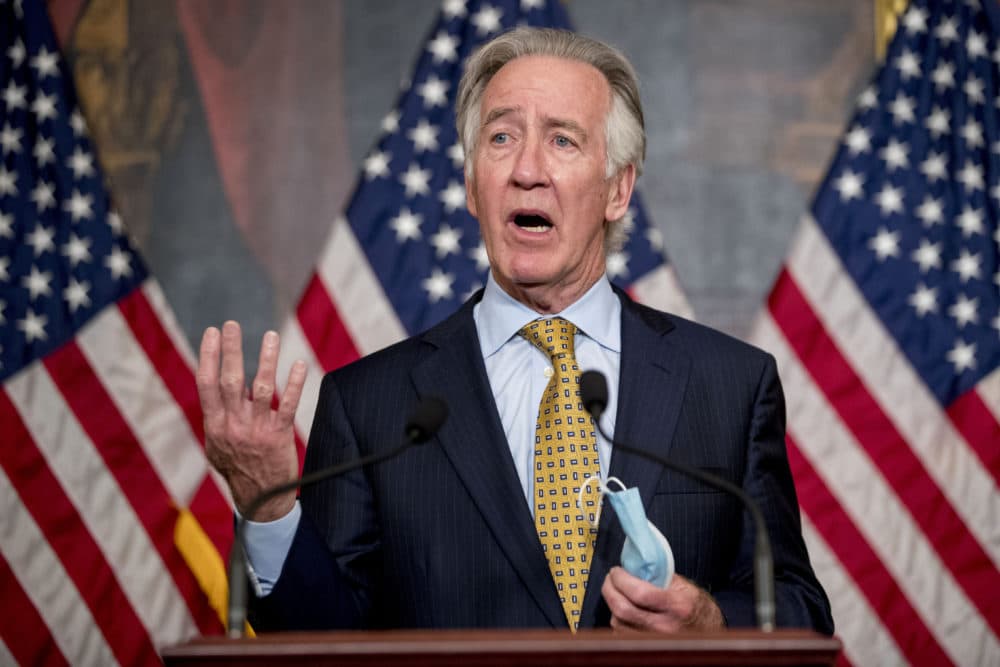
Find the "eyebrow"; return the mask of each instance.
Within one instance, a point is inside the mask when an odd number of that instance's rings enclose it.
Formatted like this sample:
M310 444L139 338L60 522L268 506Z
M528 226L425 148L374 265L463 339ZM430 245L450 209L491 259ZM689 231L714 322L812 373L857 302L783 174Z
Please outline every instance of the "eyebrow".
M585 141L589 136L585 129L577 122L567 119L563 119L547 116L545 119L545 124L547 128L552 128L565 129L573 132L577 134ZM517 107L500 107L490 111L483 122L481 127L485 127L490 124L501 118L517 111Z

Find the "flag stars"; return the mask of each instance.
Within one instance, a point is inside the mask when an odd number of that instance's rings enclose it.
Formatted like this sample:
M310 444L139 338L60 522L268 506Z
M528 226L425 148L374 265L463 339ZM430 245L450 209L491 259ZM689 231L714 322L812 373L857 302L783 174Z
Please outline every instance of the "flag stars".
M428 44L428 48L435 63L440 64L447 62L455 62L458 57L457 47L459 46L459 40L455 37L444 31L440 31Z
M56 100L54 95L47 95L43 93L39 93L32 104L31 109L35 115L38 123L41 123L48 119L55 118L57 114L56 105Z
M877 92L874 86L869 86L858 96L858 106L864 110L870 110L875 108L878 104L878 97Z
M463 207L466 202L466 193L463 185L455 180L451 180L446 188L440 193L439 197L447 214L451 214Z
M919 266L921 273L927 273L931 268L940 269L942 265L941 258L942 247L940 243L932 243L926 239L921 239L919 247L912 253L912 258Z
M447 155L451 160L454 168L459 169L464 165L464 150L460 141L456 140L457 141L447 149Z
M486 271L489 267L489 259L484 242L480 240L476 247L469 251L469 257L475 261L477 270L480 272Z
M366 180L373 180L380 177L385 177L389 175L390 171L389 167L391 160L391 154L384 151L374 151L364 160L363 167L365 174Z
M401 243L407 240L418 240L421 236L420 227L422 223L423 219L422 215L411 212L408 207L404 207L400 211L399 215L391 219L389 224L396 234L396 240Z
M466 0L444 0L442 7L442 11L445 17L449 20L466 16L467 12L466 5Z
M39 181L35 188L32 190L31 199L34 202L39 213L43 212L49 208L53 207L55 204L54 187L45 181Z
M920 74L920 60L914 53L908 50L904 50L895 62L895 66L899 70L901 78L905 81Z
M426 81L418 87L418 94L424 99L424 106L428 108L441 107L446 107L448 102L447 94L449 86L447 82L432 75Z
M107 214L106 222L114 234L120 236L123 232L123 223L121 217L117 211L112 210Z
M19 192L16 185L17 175L16 171L10 171L0 163L0 196L9 195L15 195Z
M19 153L21 149L20 140L22 136L22 131L18 128L12 128L9 123L5 123L4 127L0 132L0 147L5 155L9 153Z
M883 227L878 230L876 235L869 240L869 247L875 252L876 256L880 262L885 260L890 257L898 257L900 252L899 241L900 243L900 236L899 232L893 232Z
M91 303L89 296L90 284L86 281L78 281L74 278L70 277L67 287L63 291L63 297L67 304L71 313L75 313L79 308L89 306Z
M54 142L52 139L38 138L35 143L33 154L39 167L43 167L46 165L55 161L54 148Z
M606 259L606 272L610 278L623 278L628 276L628 264L630 257L625 251L621 250L609 253Z
M914 102L913 98L908 97L901 92L899 92L896 97L889 106L889 111L894 120L894 124L912 123L915 119L914 110Z
M47 339L47 335L45 328L47 322L47 318L44 314L36 315L29 307L25 314L25 318L17 321L17 328L23 332L27 343L30 344L37 340L43 341Z
M893 187L886 183L880 192L875 196L875 200L881 211L882 217L887 217L894 213L902 213L903 209L903 187Z
M985 94L983 81L973 75L970 74L963 86L963 90L967 97L973 102L977 104L981 104L985 103Z
M970 59L983 57L987 57L987 42L984 35L974 30L971 30L966 40L966 49Z
M663 249L664 241L662 233L659 228L651 226L646 230L646 240L655 251L660 251Z
M76 147L73 153L67 160L67 167L74 173L74 178L78 180L82 178L90 176L94 174L93 155L90 153L81 149L80 147Z
M390 134L397 132L399 128L400 114L398 110L392 110L384 117L381 123L381 128L385 133Z
M940 107L935 107L925 120L925 126L936 141L942 135L950 133L950 112Z
M975 164L970 160L966 160L964 167L958 173L956 177L962 184L967 191L971 193L977 190L983 190L985 186L983 175L981 167Z
M58 75L58 56L57 52L49 52L45 46L42 46L37 53L30 61L30 66L36 70L40 79L52 76Z
M22 286L28 290L29 297L33 302L40 296L50 296L52 292L50 284L53 275L49 272L39 270L37 266L32 266L28 275L24 276L22 280Z
M935 313L938 311L937 292L936 288L930 288L921 283L917 287L913 294L910 295L908 302L915 310L918 316L922 318L929 313Z
M931 79L935 86L935 89L939 92L951 88L955 85L955 69L953 64L947 61L941 61L931 73Z
M430 124L426 119L421 119L416 126L407 133L408 138L414 143L414 151L418 153L437 150L438 146L438 141L437 137L439 128Z
M35 257L38 257L44 253L53 250L55 246L53 241L55 233L52 228L39 224L34 229L26 238L26 244L31 246Z
M909 166L908 153L908 148L906 144L895 139L891 138L886 146L879 153L880 157L884 160L887 170L891 172L899 168L904 168Z
M428 297L431 303L436 303L443 299L448 299L452 298L454 294L452 286L455 279L453 274L446 273L438 268L434 268L430 277L424 279L421 284L424 290L428 293Z
M967 238L975 234L984 234L984 225L982 209L974 208L969 205L965 205L962 212L956 219L956 224L962 231L963 238Z
M5 238L13 238L14 234L13 229L13 214L5 214L0 211L0 237Z
M14 68L20 67L26 56L26 51L22 40L19 38L7 49L6 54L10 59Z
M927 21L928 15L926 11L916 7L910 7L905 13L901 19L901 23L908 34L913 35L922 33L927 30Z
M963 126L960 133L970 148L975 148L984 146L982 127L978 122L970 117Z
M960 294L955 302L948 308L948 315L955 319L959 329L962 329L969 324L974 324L978 323L978 299L974 298L970 299L964 295Z
M943 224L944 213L942 203L940 199L936 199L929 195L926 195L924 200L916 210L916 214L922 221L925 227L932 227L936 224Z
M959 274L960 281L964 284L973 278L981 278L980 255L971 253L964 248L957 259L952 262L950 266L951 270Z
M852 155L856 156L871 149L871 134L865 127L859 126L854 126L847 134L845 138L845 143Z
M476 27L477 35L481 36L485 36L497 31L501 28L501 24L502 10L501 10L485 3L471 19L472 24Z
M947 176L947 167L945 153L930 152L925 160L921 163L920 170L929 182L933 183Z
M435 247L437 259L442 259L450 254L458 254L461 248L460 242L463 232L460 228L456 228L443 224L434 235L431 236L430 243Z
M855 198L860 198L863 193L863 177L846 168L836 181L835 180L834 186L840 194L841 201L846 203Z
M10 278L9 271L8 271L10 263L9 258L4 256L0 256L0 281L7 282Z
M26 87L17 85L12 79L8 84L3 93L3 99L8 113L20 108L26 108Z
M114 247L105 259L104 264L110 271L113 278L117 280L123 277L129 277L132 273L132 269L130 265L130 255L119 247Z
M70 238L61 248L62 254L68 258L71 266L75 268L80 262L89 262L91 259L90 247L91 243L89 239L79 237L75 233L71 233Z
M953 366L956 374L973 369L976 367L975 359L976 349L976 343L965 343L962 339L957 339L953 348L946 354L946 358Z
M949 44L950 42L957 41L959 37L957 27L957 23L954 17L948 17L939 23L934 32L934 36L945 45Z
M405 190L406 196L411 198L417 195L427 195L429 192L429 182L432 172L428 169L421 169L416 163L412 163L404 173L400 176L400 180L404 186Z
M79 109L74 109L70 116L70 125L75 135L80 136L84 134L87 128L85 120Z

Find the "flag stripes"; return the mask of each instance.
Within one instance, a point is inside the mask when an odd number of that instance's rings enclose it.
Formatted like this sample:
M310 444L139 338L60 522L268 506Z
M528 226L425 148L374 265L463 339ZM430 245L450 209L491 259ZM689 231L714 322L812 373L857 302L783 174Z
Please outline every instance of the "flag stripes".
M156 659L156 652L139 614L154 622L154 613L164 610L149 608L149 602L162 594L163 583L153 582L149 589L144 590L135 585L128 595L128 582L119 582L114 573L129 564L123 559L112 566L105 557L105 551L120 552L122 545L97 544L102 536L107 538L108 517L123 514L113 504L123 502L108 491L104 475L99 473L89 480L85 474L94 471L94 466L68 461L69 456L54 452L43 454L35 444L41 415L32 414L28 395L35 385L46 385L46 375L36 370L18 377L19 383L8 382L6 394L0 396L0 426L4 433L15 435L22 446L5 448L3 466L17 495L35 521L44 540L48 542L70 579L89 609L94 621L102 630L117 661L123 664L146 663ZM46 417L55 429L72 429L71 417L56 414ZM76 477L73 500L68 497L62 480L56 478L55 469L63 476ZM35 396L55 391L49 387L34 387ZM30 412L23 423L17 415L27 404ZM38 585L38 577L48 575L36 572L27 589ZM12 389L28 389L19 397L8 396ZM151 559L151 550L140 547L141 555ZM59 635L63 626L50 624L50 629ZM85 503L84 510L78 511L73 501ZM145 599L144 614L137 603ZM77 472L65 469L76 464ZM155 567L151 568L157 575L164 574ZM167 623L176 624L178 619L172 618Z
M984 646L997 651L996 637L990 630L862 446L858 443L829 403L778 328L777 323L765 314L756 325L755 339L775 355L784 384L796 388L787 394L788 424L786 441L802 510L835 555L834 578L848 576L861 589L878 616L871 621L880 623L896 642L902 654L914 657L919 665L921 656L944 652L951 664L971 664ZM819 563L813 565L825 588L834 589ZM911 621L910 607L929 634L923 634ZM928 639L938 644L938 649L925 649ZM940 622L942 618L963 620L960 624ZM849 651L854 641L845 643L845 651ZM808 461L809 468L798 465Z
M0 665L31 664L62 665L69 664L56 644L51 641L48 628L15 576L5 557L0 556L0 599L4 600L0 608ZM12 648L18 655L11 653ZM0 490L0 498L4 494Z
M997 445L1000 441L1000 415L994 415L984 401L979 391L972 390L956 399L945 411L956 430L970 446L978 457L986 472L992 474L994 484L1000 483L1000 449Z
M12 586L20 587L46 626L43 631L23 636L29 643L21 644L20 624L5 625L4 636L14 654L33 656L22 661L29 664L39 662L42 656L60 653L73 664L98 665L118 664L103 632L93 630L97 627L90 609L35 521L18 496L4 468L0 467L0 499L5 509L7 537L0 545L4 561L3 574L9 573L13 576ZM5 403L5 397L0 394L0 403Z

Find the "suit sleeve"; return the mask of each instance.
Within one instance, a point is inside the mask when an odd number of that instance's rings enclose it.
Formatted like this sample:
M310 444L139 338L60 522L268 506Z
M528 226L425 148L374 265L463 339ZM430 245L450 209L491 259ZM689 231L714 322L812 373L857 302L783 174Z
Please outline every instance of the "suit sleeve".
M774 359L768 355L757 387L748 435L746 465L743 489L759 503L771 539L774 564L777 625L787 627L811 628L827 634L833 634L833 623L828 600L811 567L805 543L802 537L798 503L785 448L785 414L784 399ZM753 589L753 550L755 533L750 513L744 513L740 550L730 572L731 588L715 591L714 595L729 626L756 626Z
M257 630L270 631L359 628L369 624L375 563L379 546L379 531L370 488L364 470L358 470L335 479L319 483L300 491L303 514L280 575L270 594L259 598L251 594L250 622ZM329 373L323 380L304 465L306 473L360 457L359 446L345 410L339 389Z

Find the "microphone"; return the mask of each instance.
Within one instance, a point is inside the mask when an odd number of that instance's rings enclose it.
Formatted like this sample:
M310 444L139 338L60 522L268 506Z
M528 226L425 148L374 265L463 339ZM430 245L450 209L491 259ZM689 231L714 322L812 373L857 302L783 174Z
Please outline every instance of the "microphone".
M581 396L584 407L592 416L599 432L615 449L640 456L656 462L667 468L739 498L751 515L756 532L753 569L754 573L755 609L758 626L761 630L770 631L775 628L775 601L772 552L764 519L757 502L739 487L720 477L700 469L675 462L649 451L631 447L615 440L607 434L599 421L607 406L608 394L606 378L600 372L590 370L582 373L580 381Z
M229 594L227 613L227 636L231 638L242 638L247 617L246 552L243 544L246 521L252 518L264 503L282 494L300 487L305 487L368 465L383 462L398 455L411 446L427 442L440 428L448 416L448 409L443 400L435 397L428 397L421 400L405 422L403 443L390 450L380 452L322 469L267 489L253 499L237 522L234 541L230 553L228 574Z

